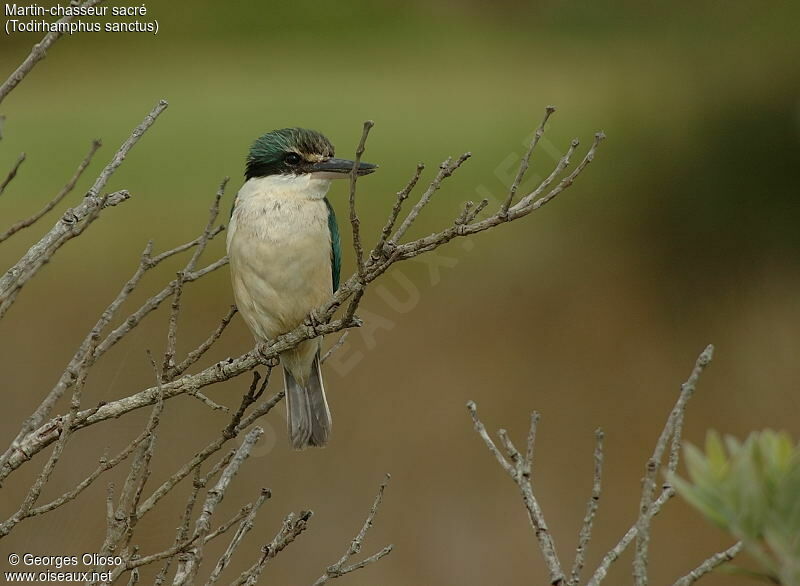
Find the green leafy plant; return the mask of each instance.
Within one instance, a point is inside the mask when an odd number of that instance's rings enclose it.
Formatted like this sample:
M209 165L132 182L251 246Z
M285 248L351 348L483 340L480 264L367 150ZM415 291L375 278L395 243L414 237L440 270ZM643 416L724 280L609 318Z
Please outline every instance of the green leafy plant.
M724 439L715 431L708 431L704 451L690 444L685 446L685 459L689 480L670 474L670 479L680 495L712 522L742 541L747 550L759 564L759 570L751 574L785 586L800 586L800 445L794 445L792 439L786 432L765 431L752 433L743 443L728 435Z

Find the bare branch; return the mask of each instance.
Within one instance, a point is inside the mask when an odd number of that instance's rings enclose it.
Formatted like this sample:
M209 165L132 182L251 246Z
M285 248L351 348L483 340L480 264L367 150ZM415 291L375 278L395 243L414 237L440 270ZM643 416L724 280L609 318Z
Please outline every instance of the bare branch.
M164 260L170 257L190 249L198 245L207 239L205 233L192 240L174 248L152 257L150 260L151 265L155 266ZM217 226L214 230L211 236L212 238L224 230L224 226Z
M180 375L201 358L213 345L221 336L224 331L230 323L237 312L236 306L231 306L228 312L222 319L220 323L211 335L194 350L190 352L182 362L169 371L169 379L171 380Z
M269 376L266 377L260 391L256 391L258 379L254 373L254 380L248 393L243 396L242 404L220 436L205 447L160 486L153 493L140 507L137 513L140 517L147 512L176 485L211 456L218 451L230 440L234 438L258 419L269 412L284 397L283 390L261 404L246 417L243 416L246 410L260 395L269 380Z
M634 557L634 569L635 579L646 578L646 561L639 556L647 556L650 526L653 518L659 513L666 502L674 496L675 492L674 488L668 484L664 485L658 497L654 500L646 494L649 489L651 496L655 486L655 472L651 472L652 462L660 463L677 421L682 420L686 404L693 394L700 375L713 358L713 346L709 344L699 356L687 381L682 385L681 392L670 414L658 440L652 457L648 460L639 515L634 524L605 556L587 584L587 586L599 586L606 577L611 565L622 555L634 540L643 541L645 545L639 547ZM640 531L647 532L643 540L638 540ZM646 510L642 508L645 503L649 503ZM673 463L677 466L677 460Z
M267 562L272 559L299 536L307 527L307 523L313 514L312 511L302 511L296 515L291 512L284 521L282 527L270 543L262 548L262 553L260 559L247 570L241 574L237 580L233 582L231 586L240 586L242 585L251 586L256 584Z
M486 430L484 425L478 417L476 404L472 401L468 401L467 407L471 415L474 427L476 431L483 440L490 452L510 476L516 481L516 469L511 465L497 448L493 441Z
M508 196L501 206L500 213L503 217L507 214L508 210L525 175L529 166L531 157L539 141L543 135L545 126L549 118L557 109L553 106L546 106L544 118L535 132L527 151L521 160L516 177L509 190Z
M126 563L114 569L108 584L130 571L129 584L140 580L137 567L158 562L164 564L155 581L162 584L176 563L175 585L196 582L206 543L238 525L225 553L217 560L208 583L217 581L252 525L269 491L212 531L212 520L228 487L263 431L252 425L285 397L282 391L262 401L269 375L280 354L307 340L326 334L344 332L325 357L343 345L348 328L361 325L354 312L367 286L397 262L434 250L454 238L466 236L521 218L550 201L570 185L592 159L601 134L575 170L551 189L578 146L575 142L549 178L511 207L532 153L545 128L549 109L520 167L508 199L497 213L481 221L475 220L489 201L467 204L451 226L421 239L400 243L442 183L468 159L469 152L454 161L448 159L397 228L403 204L421 176L422 165L396 199L374 249L365 258L355 197L358 168L372 122L366 121L352 172L349 205L357 269L328 302L309 314L307 322L237 358L221 360L198 373L185 374L220 337L236 311L232 308L212 334L182 361L177 359L178 331L186 285L227 264L226 256L201 268L199 262L210 241L224 228L215 226L227 179L220 185L201 236L154 257L152 243L145 248L135 272L99 318L56 384L24 426L9 450L0 459L0 481L52 443L56 446L26 498L19 519L45 513L74 499L106 470L128 458L131 467L116 497L111 484L106 504L107 530L101 553L121 555ZM166 400L187 393L213 408L227 410L200 392L203 388L232 378L266 364L267 375L262 384L258 372L219 436L206 445L147 496L145 492L155 447L155 431ZM161 371L156 373L156 384L137 393L90 409L81 408L81 395L91 367L167 299L172 299ZM123 191L104 195L105 185L131 149L167 105L162 101L129 137L95 181L85 199L64 217L0 279L0 318L23 287L66 241L82 234L105 207L125 201L130 195ZM40 493L69 438L78 430L150 405L154 405L145 432L111 460L105 461L80 484L51 503L34 508ZM517 450L506 431L499 432L502 454L478 418L474 402L469 405L475 427L493 455L517 484L550 574L551 585L564 586L567 581L533 489L531 471L538 415L533 413L524 455ZM171 544L161 552L141 556L133 538L138 522L186 477L194 475L194 480ZM171 256L193 248L190 259L171 281L121 321L118 314L147 271ZM387 482L383 482L362 527L339 560L316 581L320 585L377 561L392 551L392 545L351 564L375 519ZM288 515L272 541L263 547L259 559L233 583L256 584L267 563L306 529L311 511ZM572 576L577 580L591 533L600 487L602 448L598 436L592 496L581 531ZM204 476L200 471L204 464L233 438L246 433L243 445L219 460ZM67 415L50 417L54 405L70 387L74 390ZM37 218L52 208L72 189L91 158L92 151L70 182ZM208 484L218 477L212 488L203 494Z
M93 342L110 322L138 284L146 272L172 256L195 246L219 233L221 228L212 231L207 238L205 233L194 240L153 257L152 252L152 242L149 242L142 254L137 269L134 274L125 284L118 295L104 311L92 329L81 344L58 381L36 410L25 422L11 446L0 459L0 478L5 477L3 473L9 460L16 452L19 457L20 443L26 435L41 424L65 391L73 385L78 376L79 368L82 363L86 369L91 367L98 358L135 327L147 313L141 310L129 317L100 344ZM162 300L167 298L175 282L173 281L167 288L146 302L144 306L152 311ZM199 272L186 275L183 280L190 281L202 276ZM94 355L87 361L90 344ZM192 361L184 366L190 366ZM196 360L202 355L201 351Z
M229 408L223 405L217 403L201 392L197 390L188 390L186 394L197 399L204 404L213 410L217 411L221 411L226 413L231 412Z
M363 284L364 277L364 258L363 249L360 236L360 221L357 214L356 207L356 184L358 176L358 170L361 159L365 149L365 144L370 131L374 124L372 120L366 120L363 125L362 135L355 154L355 162L350 174L349 215L353 233L353 245L356 259L358 274Z
M191 550L185 560L181 560L173 584L175 586L192 583L203 557L203 540L210 531L210 523L217 506L221 502L228 487L241 466L249 455L253 447L263 434L263 428L255 427L246 435L242 444L224 470L219 480L213 488L209 490L201 513L195 524L194 539L198 540L198 545Z
M160 291L148 299L135 311L128 316L117 328L110 332L98 346L95 352L97 358L106 352L117 343L139 324L142 320L159 307L161 303L173 295L178 285L179 279L175 278ZM181 279L183 284L192 282L224 266L229 262L226 256L193 273L184 271Z
M411 258L420 254L431 251L457 237L469 236L494 227L505 222L517 220L541 208L574 183L574 181L593 159L600 142L606 137L603 133L597 133L593 144L582 161L570 175L566 177L554 188L543 197L535 199L542 190L542 185L547 185L566 165L568 158L578 145L574 142L568 153L560 162L555 171L536 189L510 208L507 214L503 216L498 213L483 220L465 225L455 225L439 232L407 243L398 245L393 252L395 261ZM374 273L376 277L383 272L386 268L382 267Z
M163 389L159 382L157 387L159 395L157 402L151 413L147 426L148 432L146 439L138 447L133 459L116 507L107 530L106 538L100 551L101 555L109 555L122 549L127 550L135 527L138 521L137 508L145 485L150 475L150 464L155 446L156 430L159 424L164 405ZM155 374L156 382L161 380L153 358L149 356Z
M51 230L29 249L27 253L10 269L0 276L0 317L2 317L15 298L16 294L60 248L70 239L81 234L97 217L100 211L109 204L113 205L121 201L120 197L102 196L101 193L109 179L144 133L148 130L167 106L167 101L161 100L132 133L119 149L100 174L86 196L78 206L67 211Z
M194 271L208 243L220 230L215 230L214 225L219 214L220 202L230 177L225 177L219 186L209 212L209 217L204 229L197 241L197 245L192 255L183 270L179 271L175 280L171 283L172 287L173 301L171 308L166 348L163 363L163 382L170 380L170 372L175 369L174 359L177 342L177 328L181 302L181 296L187 275Z
M388 473L381 485L363 526L348 548L337 562L326 569L325 573L316 580L313 586L321 586L329 581L362 568L381 559L392 551L394 545L389 545L363 560L349 566L345 565L352 556L360 552L367 533L372 526L373 522L381 503L385 489L391 477Z
M151 431L151 420L145 430L127 446L113 458L109 459L105 457L101 458L99 465L93 472L73 489L65 493L56 499L45 505L30 510L28 516L37 516L51 511L74 499L87 488L102 474L107 471L112 469L128 458L133 451L144 441L148 438Z
M170 308L170 315L168 325L167 344L162 365L163 378L162 382L166 382L169 377L168 373L175 368L175 361L174 361L177 343L177 335L178 317L180 312L181 296L183 291L184 277L183 271L178 271L176 277L176 283L173 293L173 301Z
M189 543L189 529L191 518L200 490L205 487L204 478L201 478L199 465L194 471L192 488L184 506L184 508L172 547L177 551L182 544ZM155 582L157 586L163 584L174 560L174 556L166 557L166 562L162 569L157 575Z
M525 461L521 456L503 429L498 433L513 463L509 462L500 452L486 431L485 427L478 417L476 405L473 401L469 401L467 405L476 431L483 440L489 450L518 486L528 513L529 520L534 530L542 554L550 574L549 583L553 586L563 586L566 581L554 544L542 511L533 492L530 473L531 462L527 456L532 457L533 445L539 417L534 413L531 419L531 424L528 436L528 448Z
M14 515L0 525L0 537L7 535L20 521L31 516L30 512L38 500L44 487L49 480L65 448L75 429L74 423L80 408L83 388L88 374L88 369L85 362L79 366L77 380L70 403L70 410L60 423L64 426L53 450L48 460L29 489L23 503ZM91 338L90 347L94 347L97 338Z
M54 31L47 33L40 42L34 45L30 53L27 57L0 87L0 104L4 100L9 93L27 76L37 63L45 57L48 49L63 35L62 28L56 27ZM91 7L99 4L103 0L88 0L81 5L84 7ZM58 20L56 24L68 23L74 19L75 15L65 16Z
M637 525L635 522L613 548L606 553L601 562L589 581L587 582L587 586L599 586L607 576L610 567L627 549L637 536ZM664 504L675 494L673 488L665 488L651 506L651 512L653 517L657 515L661 510Z
M647 570L650 527L652 517L651 506L656 486L656 476L668 444L675 433L676 429L682 429L682 423L686 404L693 395L700 376L713 357L713 346L709 344L699 356L688 379L681 387L681 391L678 398L658 439L652 455L647 463L640 504L640 510L637 525L636 551L633 564L634 579L636 586L644 586L648 583ZM681 441L678 435L675 443L673 443L670 465L676 467L678 462L677 447Z
M0 183L0 195L2 195L6 188L10 183L16 176L21 165L26 159L26 155L24 152L19 155L17 160L5 179Z
M524 473L526 473L529 477L532 473L533 459L536 439L536 434L540 417L538 412L534 411L531 415L528 434L526 444L526 452Z
M321 365L334 353L343 346L349 333L349 330L346 330L339 338L335 344L324 354L320 360Z
M248 513L250 509L249 507L243 507L231 518L200 540L198 535L194 535L184 542L176 544L166 550L153 554L147 556L131 558L126 561L125 565L116 566L112 574L112 581L116 580L123 572L128 571L163 560L168 560L188 550L195 543L199 541L204 545L224 534L232 527L241 521Z
M572 586L577 586L580 581L580 574L584 566L586 553L591 538L594 519L598 508L602 490L603 446L604 435L601 429L596 429L595 436L594 467L592 491L579 535L579 541L568 584Z
M723 563L731 561L743 549L743 542L740 541L735 544L726 550L713 555L703 562L688 574L675 581L673 586L690 586L706 574L712 571Z
M552 171L534 190L522 197L520 201L512 207L516 208L526 207L536 200L563 171L571 163L571 159L580 144L578 139L573 139L566 153L561 157Z
M361 322L352 314L355 305L352 300L344 319L333 319L334 314L342 304L352 298L357 299L363 291L361 276L357 272L340 286L329 302L313 312L314 323L303 323L292 331L264 344L260 344L257 349L235 359L222 361L196 374L185 374L164 385L164 395L166 399L235 377L259 365L274 359L282 352L305 340L358 326ZM506 217L495 215L475 223L450 227L429 236L394 246L389 257L376 260L371 256L365 262L365 273L363 277L367 284L376 279L395 263L435 249L456 237L467 236L525 216L554 198L556 194L569 187L580 172L591 160L602 135L598 135L593 145L578 168L547 195L527 205L521 205L522 201L510 208ZM61 429L58 421L54 419L44 423L21 438L8 453L7 459L0 471L0 481L42 449L57 439ZM75 425L83 427L150 405L155 399L155 390L150 388L102 407L95 412L79 412ZM172 294L173 288L169 286L128 319L135 322ZM226 257L187 276L188 280L227 263ZM116 330L98 346L98 350L103 350L118 337ZM422 199L428 200L438 186L436 178ZM440 170L440 175L447 175L447 169L455 169L459 163L450 163ZM408 225L419 212L419 205L416 212L412 210L404 223ZM128 320L117 330L128 328Z
M89 152L80 164L72 177L53 199L48 202L41 210L29 217L19 221L7 229L4 233L0 234L0 244L16 233L34 224L44 216L63 200L72 190L91 161L93 156L102 144L100 140L94 140Z
M407 198L416 185L425 167L423 163L418 163L415 173L404 188L396 194L395 202L387 220L382 230L378 241L372 251L371 256L371 262L375 263L381 259L385 254L384 248L396 222L402 208L403 203Z
M463 153L454 163L450 157L440 165L439 171L419 200L413 207L393 236L387 241L390 247L396 246L438 189L440 188L442 181L449 177L471 156L470 152Z
M227 548L217 563L205 586L211 586L218 580L221 573L230 562L232 556L241 543L246 534L252 529L255 518L260 508L266 500L271 497L270 489L262 488L260 496L252 506L247 516L242 521Z

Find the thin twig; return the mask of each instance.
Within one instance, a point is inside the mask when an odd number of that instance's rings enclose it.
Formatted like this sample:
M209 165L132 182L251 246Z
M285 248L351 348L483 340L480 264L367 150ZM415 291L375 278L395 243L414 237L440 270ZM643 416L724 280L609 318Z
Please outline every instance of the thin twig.
M124 565L116 566L112 575L112 582L125 571L128 571L163 560L168 560L190 549L194 544L199 542L204 545L223 535L231 528L242 520L249 513L249 507L244 507L228 520L223 523L215 530L210 532L202 539L196 534L190 537L184 542L176 544L165 550L151 555L128 559Z
M385 246L400 213L404 202L409 196L416 185L425 167L423 163L418 163L414 174L405 187L396 194L395 202L387 220L382 230L378 240L371 254L371 262L376 262L386 255Z
M700 376L705 368L712 361L714 348L709 344L697 359L694 367L687 381L682 385L680 394L657 441L652 455L647 463L640 504L639 517L637 521L636 549L633 564L634 582L636 586L646 586L648 582L647 569L651 519L652 521L651 506L656 486L656 476L671 438L675 435L676 429L681 429L686 405L693 395ZM678 466L677 448L673 448L670 458L674 458L670 465ZM680 436L676 442L680 444Z
M173 300L171 307L167 338L167 344L163 360L162 373L162 382L170 381L170 373L175 367L174 357L176 352L178 319L181 306L181 296L186 276L194 270L208 243L218 231L213 228L219 213L220 202L230 177L225 177L219 186L209 212L209 218L195 248L194 252L184 268L178 272L172 290Z
M30 53L26 58L0 87L0 104L4 100L9 93L27 76L37 63L45 57L48 50L64 33L61 25L68 23L73 20L78 13L64 16L56 22L54 29L46 34L40 42L34 45ZM99 4L103 0L88 0L81 5L84 7L91 7Z
M347 279L327 303L313 312L320 325L310 327L305 323L272 341L259 345L257 349L232 360L221 361L196 374L185 374L164 385L166 399L235 377L267 361L274 359L282 352L308 339L341 331L359 325L357 318L349 316L344 319L333 319L335 312L348 300L364 292L358 273ZM578 175L591 161L602 136L598 133L594 143L573 173L563 180L544 197L525 203L525 198L510 208L506 217L495 214L485 219L464 225L450 226L438 232L422 238L393 246L389 257L376 260L371 257L365 260L365 278L368 284L379 277L395 263L434 250L457 237L467 237L523 217L540 208L570 186ZM59 437L60 430L55 418L41 424L22 437L7 450L4 461L0 460L0 481ZM153 404L156 390L149 388L124 399L111 402L95 412L79 412L75 425L83 427ZM173 289L166 287L149 305L130 317L134 322L171 295ZM227 263L227 257L187 276L187 280L194 276L198 277ZM103 349L115 340L107 338L97 349Z
M263 547L259 560L248 569L241 574L238 579L231 584L231 586L251 586L256 584L267 562L272 559L299 536L307 527L308 521L313 514L312 511L301 511L299 514L291 513L286 517L281 528L271 542Z
M4 233L0 234L0 243L1 243L16 233L34 224L49 212L69 194L73 189L83 173L90 163L95 153L102 145L101 140L94 140L92 144L89 152L79 165L72 177L53 199L48 202L43 208L28 218L19 221L7 229Z
M204 404L213 410L217 411L221 411L226 413L231 412L229 408L223 405L217 403L201 392L197 390L188 390L186 394L197 399Z
M203 540L210 531L210 523L217 506L222 500L233 478L249 455L253 447L263 434L263 429L255 426L245 437L243 442L225 469L214 487L209 490L200 515L195 524L194 537L198 544L191 550L185 560L181 560L172 585L176 586L193 583L196 574L203 557Z
M356 258L358 273L362 280L365 271L364 266L364 258L363 249L360 236L360 221L356 209L356 185L361 158L365 150L365 144L370 131L374 124L372 120L366 120L363 125L362 135L355 153L355 159L353 168L350 175L349 213L353 234L353 245Z
M209 236L204 234L194 240L152 257L152 241L147 244L140 258L139 264L133 275L125 284L116 297L102 313L93 327L81 344L56 384L30 417L26 420L10 448L0 458L0 478L10 457L15 455L19 456L20 442L32 431L41 424L65 391L73 385L78 376L81 363L86 368L91 367L94 362L135 327L148 312L140 311L131 315L103 341L98 344L93 342L110 322L141 280L146 272L172 256L207 241L221 230L221 226ZM174 282L167 286L167 292L163 291L146 302L145 306L151 311L162 301L168 297ZM186 280L193 280L201 276L198 271L187 276ZM91 343L93 355L90 360L86 361L88 349Z
M111 523L107 529L107 536L100 550L101 555L109 555L120 548L127 549L133 534L134 529L140 517L137 513L138 505L145 485L150 475L150 462L154 452L156 432L164 406L164 400L163 389L160 383L160 375L151 354L147 352L156 378L159 396L156 404L151 413L147 427L149 431L146 440L139 445L133 459L118 500Z
M2 195L6 188L16 176L21 165L26 159L26 154L23 152L19 155L17 160L5 179L0 183L0 195Z
M220 323L204 342L201 343L195 350L191 351L183 361L169 371L169 379L171 380L180 375L200 359L214 344L220 337L230 323L237 312L236 306L231 306L228 312L222 319Z
M708 558L688 574L675 581L672 586L690 586L702 577L724 563L731 561L743 549L743 542L739 541L728 549L713 555Z
M361 157L365 149L365 144L370 130L375 123L368 119L364 124L361 138L357 149L353 168L350 175L349 218L351 223L353 247L356 259L356 267L357 287L346 312L344 320L348 322L354 321L355 313L363 295L367 282L363 248L360 233L360 221L356 209L356 184ZM318 321L315 316L313 322Z
M199 465L194 471L192 486L190 493L185 503L180 523L177 529L175 538L173 542L173 548L179 548L181 544L189 543L189 529L191 518L200 490L205 487L204 480L200 475ZM154 584L159 586L165 582L166 577L175 558L173 556L166 558L166 562L157 575Z
M170 309L170 315L168 323L167 343L162 365L163 378L162 382L169 380L169 372L174 369L176 365L174 360L177 346L177 337L178 317L180 312L181 302L181 295L183 291L184 275L184 271L178 271L176 275L176 285L173 292L173 300Z
M92 485L97 478L105 472L112 469L127 459L130 455L142 442L146 440L151 432L151 428L150 421L144 431L119 453L111 459L105 457L101 458L99 465L92 473L72 489L51 502L36 508L30 510L28 516L37 516L51 511L75 499L87 488Z
M58 250L69 240L81 234L98 216L100 211L110 203L118 203L121 199L100 195L112 174L116 171L132 148L166 108L168 104L162 99L135 129L129 137L121 146L100 174L80 204L65 213L52 229L27 251L13 267L0 276L0 317L3 316L19 291Z
M500 214L505 216L527 171L533 153L539 141L543 135L545 126L549 118L557 109L553 106L546 106L544 118L536 130L526 153L522 158L515 178L509 190L507 197L501 206Z
M387 241L390 247L397 245L423 209L431 199L434 194L440 187L442 182L449 177L471 156L470 152L463 153L454 163L450 157L442 163L436 176L431 182L426 190L403 221L393 236Z
M258 375L254 372L254 380L249 390L243 397L241 406L232 417L228 426L223 430L221 435L196 454L176 472L160 485L140 507L137 513L140 517L153 508L159 500L171 491L173 487L189 475L212 455L221 449L225 444L251 425L258 419L271 411L280 401L284 396L282 391L271 397L256 408L246 417L244 416L245 410L259 398L269 380L269 370L261 388L257 391Z
M566 581L554 544L553 540L541 509L533 492L530 473L532 455L538 419L535 413L531 418L531 424L528 436L528 445L525 461L521 456L503 429L499 433L501 440L513 463L509 462L497 448L478 416L476 404L470 400L467 405L475 430L483 440L490 452L511 477L518 486L522 495L525 506L542 554L549 571L549 583L553 586L563 586Z
M579 535L579 541L568 584L572 586L577 586L580 581L580 575L585 563L586 552L591 538L593 525L602 491L603 447L604 433L598 428L595 433L594 468L592 490L591 496L588 502L586 512Z
M29 489L20 507L15 514L0 525L0 538L6 535L21 521L31 516L30 512L38 500L44 487L48 482L65 448L75 429L75 422L81 406L82 394L89 371L85 361L79 365L77 379L71 399L69 412L59 423L61 430L58 440L48 460ZM91 349L97 342L97 337L92 337L89 342Z
M98 346L95 352L97 358L101 356L128 334L146 317L161 305L161 303L173 295L178 285L178 278L171 281L160 291L145 301L137 310L133 312L116 328L110 332ZM194 272L184 272L182 279L183 284L192 282L228 264L228 257L224 257Z
M324 354L320 360L320 364L324 364L327 359L338 350L343 346L349 333L349 330L346 330L339 338L335 344Z
M321 586L329 581L364 567L381 559L392 551L394 545L389 545L360 562L347 566L345 565L352 556L360 552L367 533L372 526L373 522L381 503L385 489L391 477L388 473L380 486L376 497L365 521L356 537L352 540L348 548L337 562L327 568L324 574L317 579L313 586Z
M220 575L230 562L231 558L247 533L252 529L257 514L263 503L271 497L270 489L262 488L259 498L253 504L247 516L243 519L225 551L218 561L205 586L211 586L218 580Z
M586 586L599 586L606 578L611 566L627 549L637 536L637 525L635 522L622 537L614 547L605 554L598 567L588 582ZM675 493L673 488L669 487L662 490L660 496L655 500L651 506L651 512L653 517L657 515L661 510L663 506Z

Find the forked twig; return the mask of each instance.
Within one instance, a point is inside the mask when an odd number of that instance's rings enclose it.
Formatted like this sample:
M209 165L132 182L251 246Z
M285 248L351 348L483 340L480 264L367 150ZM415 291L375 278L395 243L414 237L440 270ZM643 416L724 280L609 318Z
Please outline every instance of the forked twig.
M11 91L27 76L37 63L45 57L48 50L63 34L63 29L56 25L53 31L47 33L40 42L34 45L30 53L26 58L0 87L0 104L4 100ZM63 16L57 23L59 25L72 21L78 13ZM104 0L88 0L81 5L83 7L91 7L96 5Z
M566 578L563 572L560 561L556 552L554 543L542 511L534 494L531 481L532 459L538 421L538 414L532 413L525 456L521 455L509 438L505 430L500 430L498 434L507 453L508 459L503 455L489 435L484 425L478 417L476 404L470 400L467 405L475 430L483 440L490 452L517 485L520 491L540 548L549 572L549 583L553 586L560 586L566 583Z
M6 188L17 175L19 169L22 164L26 159L26 155L23 151L19 156L4 180L0 182L0 195L2 195Z
M72 177L53 199L48 202L43 208L34 214L26 218L15 223L0 235L0 244L18 232L34 224L43 217L57 205L71 192L87 167L90 163L95 153L102 145L101 140L94 140L92 144L89 152L79 165Z
M360 552L367 533L372 526L373 522L381 503L385 489L390 479L390 475L388 473L381 485L363 526L348 548L337 562L327 568L324 574L315 581L313 586L321 586L331 580L355 571L380 560L392 551L394 545L389 545L359 562L350 565L346 565L352 556Z
M219 362L195 374L176 373L176 377L163 385L165 399L196 391L203 387L228 380L276 358L283 352L308 339L358 326L360 322L355 316L356 307L366 287L397 262L430 252L456 238L467 237L526 216L544 205L569 187L592 159L603 135L599 133L586 155L574 171L541 197L536 196L544 189L542 184L502 214L500 210L479 222L475 216L489 203L484 201L471 207L467 216L459 216L458 221L436 233L406 242L400 241L444 179L452 174L468 157L467 153L454 162L446 161L421 197L392 236L386 240L381 250L376 249L364 261L362 274L358 270L342 284L327 304L312 313L315 325L302 324L292 331L237 358ZM27 433L21 434L0 461L0 481L59 437L60 429L54 418L29 427ZM157 389L151 387L124 399L113 401L92 412L82 411L77 414L75 425L80 429L154 403ZM174 294L178 281L174 281L136 311L98 345L97 352L105 352L162 302ZM400 191L384 230L387 234L393 229L402 201L407 197L417 180L416 174L405 190ZM184 276L184 284L227 264L227 257ZM349 302L348 309L339 320L333 316L345 302ZM561 170L567 163L566 159L556 169ZM574 152L576 145L572 145L568 154ZM70 384L68 379L59 389ZM555 172L543 184L555 177Z
M673 586L690 586L702 577L715 569L722 564L733 560L736 555L743 549L743 542L740 541L727 549L711 556L690 572L673 583Z

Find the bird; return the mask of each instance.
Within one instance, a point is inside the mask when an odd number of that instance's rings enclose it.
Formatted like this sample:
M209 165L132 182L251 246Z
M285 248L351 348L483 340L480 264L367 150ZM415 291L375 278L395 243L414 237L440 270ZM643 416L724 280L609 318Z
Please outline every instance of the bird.
M318 131L301 128L286 128L264 133L251 145L245 167L245 181L235 197L227 237L227 248L233 292L237 308L258 344L268 342L302 324L310 313L328 301L339 286L341 263L341 248L339 231L334 210L327 196L332 180L350 177L355 167L358 176L374 173L378 165L335 158L332 143ZM331 416L325 393L320 365L321 336L303 342L280 354L287 404L289 442L294 449L326 445L331 435Z

